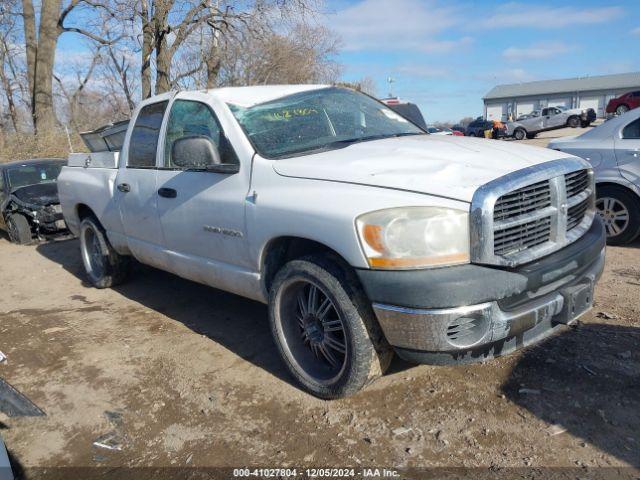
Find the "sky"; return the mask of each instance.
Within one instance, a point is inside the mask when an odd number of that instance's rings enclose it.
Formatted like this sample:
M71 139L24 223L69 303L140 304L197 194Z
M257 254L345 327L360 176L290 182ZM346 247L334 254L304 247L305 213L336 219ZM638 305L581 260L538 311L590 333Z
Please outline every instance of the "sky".
M494 85L537 80L640 71L640 0L528 0L510 1L488 0L324 0L325 13L317 18L340 38L340 50L337 60L342 66L342 78L350 82L369 76L375 83L377 96L385 97L390 93L418 104L428 122L445 121L456 122L464 117L481 115L483 108L482 98ZM59 67L76 58L87 58L86 51L87 40L75 34L66 34L61 37L55 64ZM390 86L387 80L390 76L394 81Z
M511 2L492 0L475 1L407 0L331 0L327 5L327 25L341 37L341 51L337 60L343 65L344 80L355 81L366 76L375 80L377 96L384 97L390 92L405 100L417 103L428 122L441 121L457 121L466 116L482 115L482 98L494 85L537 80L640 71L640 0L584 0ZM395 80L390 86L386 80L390 77Z

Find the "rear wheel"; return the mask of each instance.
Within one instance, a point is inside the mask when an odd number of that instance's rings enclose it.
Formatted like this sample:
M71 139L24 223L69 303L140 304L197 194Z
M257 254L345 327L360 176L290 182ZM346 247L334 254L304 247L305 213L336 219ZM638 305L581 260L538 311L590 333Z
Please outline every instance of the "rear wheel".
M30 243L33 238L29 222L25 216L20 214L15 213L9 215L7 218L7 229L10 240L14 243L24 245Z
M519 128L515 130L513 136L517 141L523 140L527 137L527 133L524 129L520 128Z
M621 187L606 185L597 189L596 209L603 221L607 236L607 243L611 245L620 245L628 243L634 240L640 232L640 202L636 195Z
M621 115L629 111L629 107L627 105L623 104L619 105L618 105L616 109L616 113L617 115Z
M390 362L393 352L385 341L373 312L355 276L346 269L326 256L310 256L302 259L290 261L277 273L270 291L269 312L271 329L275 342L286 365L293 376L306 390L318 397L328 399L344 397L355 393L382 374Z
M81 254L86 273L93 285L97 288L108 288L122 283L125 279L128 273L130 265L130 261L129 257L118 254L110 244L102 227L94 217L86 217L81 221L80 228L80 242Z

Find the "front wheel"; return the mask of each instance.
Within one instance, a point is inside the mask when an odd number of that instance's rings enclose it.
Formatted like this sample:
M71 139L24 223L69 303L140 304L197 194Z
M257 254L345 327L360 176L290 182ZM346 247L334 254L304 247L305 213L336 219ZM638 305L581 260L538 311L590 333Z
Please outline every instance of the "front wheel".
M14 243L24 245L29 244L33 239L31 228L29 222L25 216L17 213L8 215L6 223L7 225L7 232L10 239Z
M96 219L92 217L86 217L81 221L80 228L80 242L81 254L86 273L91 283L97 288L108 288L119 284L123 282L128 274L130 263L129 257L118 254L110 244L102 227Z
M611 245L622 245L631 242L637 237L640 232L640 201L634 194L624 188L610 185L605 185L597 189L596 210L603 221L607 236L607 243Z
M580 126L581 122L580 118L576 116L573 116L569 118L567 122L567 125L572 128L576 128Z
M382 334L373 312L354 275L326 256L312 256L288 262L277 274L270 290L269 309L270 325L275 342L283 359L291 374L307 391L320 398L331 399L344 397L357 392L367 384L385 372L393 354Z

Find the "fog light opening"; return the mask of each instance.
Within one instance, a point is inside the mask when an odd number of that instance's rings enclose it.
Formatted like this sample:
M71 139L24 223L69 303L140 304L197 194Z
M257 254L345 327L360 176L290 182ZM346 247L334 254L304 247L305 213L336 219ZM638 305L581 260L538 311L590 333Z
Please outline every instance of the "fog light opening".
M485 335L489 327L489 322L485 315L479 314L467 315L456 318L449 323L446 333L447 339L450 344L458 348L470 347L479 342Z

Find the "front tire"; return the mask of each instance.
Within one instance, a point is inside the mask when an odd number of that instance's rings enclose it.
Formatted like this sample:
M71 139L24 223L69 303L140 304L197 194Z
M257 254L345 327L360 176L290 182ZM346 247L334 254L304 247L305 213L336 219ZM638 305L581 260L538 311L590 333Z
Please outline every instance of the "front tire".
M269 307L269 316L272 333L280 354L291 374L303 388L315 396L326 399L340 398L356 393L367 384L383 374L391 360L393 353L383 336L372 309L353 272L328 256L314 255L289 262L277 273L270 290Z
M10 239L13 243L24 245L31 243L33 236L29 222L25 216L17 213L8 215L7 220L7 232Z
M80 242L81 254L86 273L91 283L97 288L107 288L115 286L123 282L128 274L130 265L130 261L129 257L118 254L110 244L104 230L97 220L93 217L86 217L81 221L80 228Z
M596 209L603 221L607 236L607 243L610 245L623 245L631 242L637 237L640 232L640 201L636 195L622 187L610 185L605 185L597 189Z
M567 122L567 125L572 128L576 128L580 126L581 122L580 118L576 116L573 116L569 118Z

